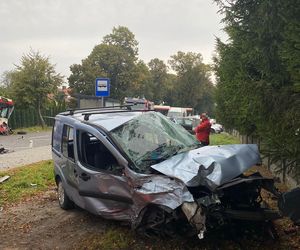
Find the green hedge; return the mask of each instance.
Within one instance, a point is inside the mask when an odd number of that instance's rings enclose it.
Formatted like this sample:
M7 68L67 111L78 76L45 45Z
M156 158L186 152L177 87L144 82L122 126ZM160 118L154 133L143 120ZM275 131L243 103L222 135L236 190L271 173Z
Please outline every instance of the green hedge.
M9 120L9 126L13 129L30 127L40 125L37 110L33 108L23 109L18 108L16 107L11 116ZM47 126L52 126L55 120L49 117L53 117L59 113L63 111L65 111L65 107L50 107L52 108L44 109L42 110L42 114L44 118L45 122Z

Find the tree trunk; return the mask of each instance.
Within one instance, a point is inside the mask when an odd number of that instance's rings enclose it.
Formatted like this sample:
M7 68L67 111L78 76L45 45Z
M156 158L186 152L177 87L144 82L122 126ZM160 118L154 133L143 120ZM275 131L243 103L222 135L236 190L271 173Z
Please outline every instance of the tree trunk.
M41 109L40 100L38 102L38 113L40 121L40 123L43 129L44 127L45 129L46 125L41 113Z
M271 160L270 153L268 153L267 167L270 172L271 169ZM269 152L270 152L270 151L269 150Z
M286 174L287 170L286 165L286 161L284 158L282 161L282 175L283 183L286 183L286 176L287 172Z

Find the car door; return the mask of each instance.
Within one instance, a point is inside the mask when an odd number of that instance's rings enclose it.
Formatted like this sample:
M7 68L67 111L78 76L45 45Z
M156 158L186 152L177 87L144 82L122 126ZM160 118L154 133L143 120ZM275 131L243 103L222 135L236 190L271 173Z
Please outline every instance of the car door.
M78 159L76 166L76 173L78 185L78 192L84 201L84 208L95 214L99 214L107 218L113 218L123 220L129 220L130 216L130 210L133 203L131 195L131 189L128 183L127 177L124 174L124 168L127 164L127 162L107 138L108 137L101 133L96 129L82 125L76 129L76 150Z
M68 196L73 200L73 198L76 193L76 181L74 171L75 167L74 146L74 130L72 125L66 124L58 120L57 120L53 128L52 149L52 153L54 161L55 172L60 178L63 183L64 188L66 191Z

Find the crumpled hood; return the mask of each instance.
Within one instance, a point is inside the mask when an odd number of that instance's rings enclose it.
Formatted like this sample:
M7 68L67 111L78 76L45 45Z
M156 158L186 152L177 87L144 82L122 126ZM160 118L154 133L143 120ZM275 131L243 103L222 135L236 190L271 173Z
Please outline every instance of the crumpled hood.
M168 176L177 178L183 181L188 186L197 186L202 185L206 186L212 190L236 177L252 166L260 162L260 155L256 144L238 144L234 145L206 146L173 156L169 159L150 167Z

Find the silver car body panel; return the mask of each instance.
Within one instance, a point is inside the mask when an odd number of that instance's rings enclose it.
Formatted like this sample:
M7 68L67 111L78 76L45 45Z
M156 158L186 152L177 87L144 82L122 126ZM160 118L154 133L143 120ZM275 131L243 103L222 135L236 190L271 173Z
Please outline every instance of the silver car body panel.
M154 169L168 176L177 178L183 181L188 186L197 186L201 185L206 186L212 190L243 173L247 169L260 162L260 156L257 145L253 144L238 144L234 145L206 146L176 155L160 163L150 166Z
M193 202L194 198L187 188L183 182L177 179L161 175L147 174L140 174L136 173L128 168L125 168L125 175L127 175L130 181L133 188L135 202L143 207L150 203L161 205L163 205L172 209L175 209L180 206L184 202Z
M90 116L89 121L89 123L99 125L108 131L110 131L119 126L131 120L140 115L141 115L141 112L121 112L117 113L103 113L99 115ZM78 119L80 121L84 121L84 116L81 114L74 114L74 117Z
M82 182L79 186L79 194L85 197L85 204L84 208L95 214L97 214L109 219L114 219L126 221L130 221L134 224L143 208L150 204L153 204L163 206L173 210L180 206L185 202L194 202L194 198L182 181L162 175L138 174L126 167L123 177L105 173L98 173L94 174L89 182ZM92 188L93 192L89 192Z

